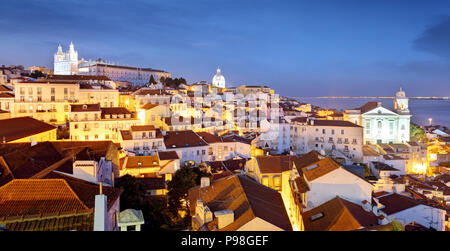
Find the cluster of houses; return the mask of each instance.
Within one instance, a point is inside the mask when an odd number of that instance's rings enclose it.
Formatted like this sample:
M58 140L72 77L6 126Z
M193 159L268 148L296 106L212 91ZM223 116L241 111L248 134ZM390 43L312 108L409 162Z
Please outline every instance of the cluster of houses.
M382 107L381 103L373 102L342 112L318 107L279 96L267 86L252 86L226 87L219 69L212 84L202 82L173 88L165 87L160 83L143 86L132 86L97 75L50 75L36 79L14 76L3 67L0 73L0 227L9 230L139 230L145 222L140 211L120 208L120 195L124 191L115 184L119 177L130 175L143 182L147 196L167 197L167 184L182 166L203 166L212 175L202 178L200 185L191 189L186 204L192 217L192 230L285 230L290 231L365 230L426 229L445 230L449 228L448 212L449 194L448 169L442 166L440 175L425 180L428 162L435 160L437 166L448 160L448 142L445 130L430 129L436 136L429 142L410 141L408 100L403 90L396 93L393 111Z

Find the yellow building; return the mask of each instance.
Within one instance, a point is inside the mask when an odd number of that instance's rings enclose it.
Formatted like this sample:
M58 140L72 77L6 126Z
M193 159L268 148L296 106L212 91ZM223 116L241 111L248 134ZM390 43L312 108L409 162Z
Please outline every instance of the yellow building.
M104 85L96 85L84 84L80 85L79 98L79 103L86 104L95 104L99 103L101 107L119 107L119 91Z
M138 112L138 117L140 120L142 124L148 125L152 125L156 128L162 129L164 125L163 118L169 117L171 116L171 112L168 106L164 105L152 104L146 104L141 107L140 108Z
M120 138L120 130L129 130L132 126L141 124L139 119L134 116L131 112L124 108L120 107L105 107L101 108L99 104L71 104L70 121L70 139L84 141L111 140L114 142L119 142Z
M55 82L51 83L47 82L19 82L15 84L15 93L14 108L12 112L13 117L29 116L42 121L53 124L64 124L68 119L68 114L70 110L70 104L78 102L79 92L79 85L74 83L59 83Z
M16 118L4 119L0 120L0 138L2 143L17 143L34 142L53 141L57 139L57 128L54 126L38 120L34 119L30 117L20 117Z
M136 108L132 93L130 92L120 92L119 95L119 107L123 107L133 112L136 111Z

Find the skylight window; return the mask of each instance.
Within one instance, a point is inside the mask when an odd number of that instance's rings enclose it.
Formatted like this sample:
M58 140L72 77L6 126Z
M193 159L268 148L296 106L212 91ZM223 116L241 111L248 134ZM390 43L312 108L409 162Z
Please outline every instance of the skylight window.
M305 169L309 171L319 166L316 164L315 165L308 167Z
M319 213L318 213L314 215L313 214L310 218L311 221L313 221L317 220L323 217L325 215L321 212Z

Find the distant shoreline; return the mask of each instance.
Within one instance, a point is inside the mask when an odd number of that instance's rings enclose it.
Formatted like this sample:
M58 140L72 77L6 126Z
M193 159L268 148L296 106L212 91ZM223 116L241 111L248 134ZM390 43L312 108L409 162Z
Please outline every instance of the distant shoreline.
M299 99L313 98L322 99L393 99L396 97L293 97L291 98ZM430 100L450 100L450 97L409 97L407 98L411 99ZM292 97L288 97L290 98Z

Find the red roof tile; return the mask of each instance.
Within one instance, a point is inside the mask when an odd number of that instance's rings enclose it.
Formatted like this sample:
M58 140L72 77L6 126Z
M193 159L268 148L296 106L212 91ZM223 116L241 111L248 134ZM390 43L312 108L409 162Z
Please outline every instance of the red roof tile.
M59 179L18 179L10 182L0 188L0 216L27 215L31 215L43 213L52 213L82 210L88 209L86 205L82 202L70 187L65 180Z
M56 129L56 127L52 125L46 123L35 119L31 117L16 117L18 118L13 118L0 120L0 142L4 141L8 142L27 137L40 133Z

